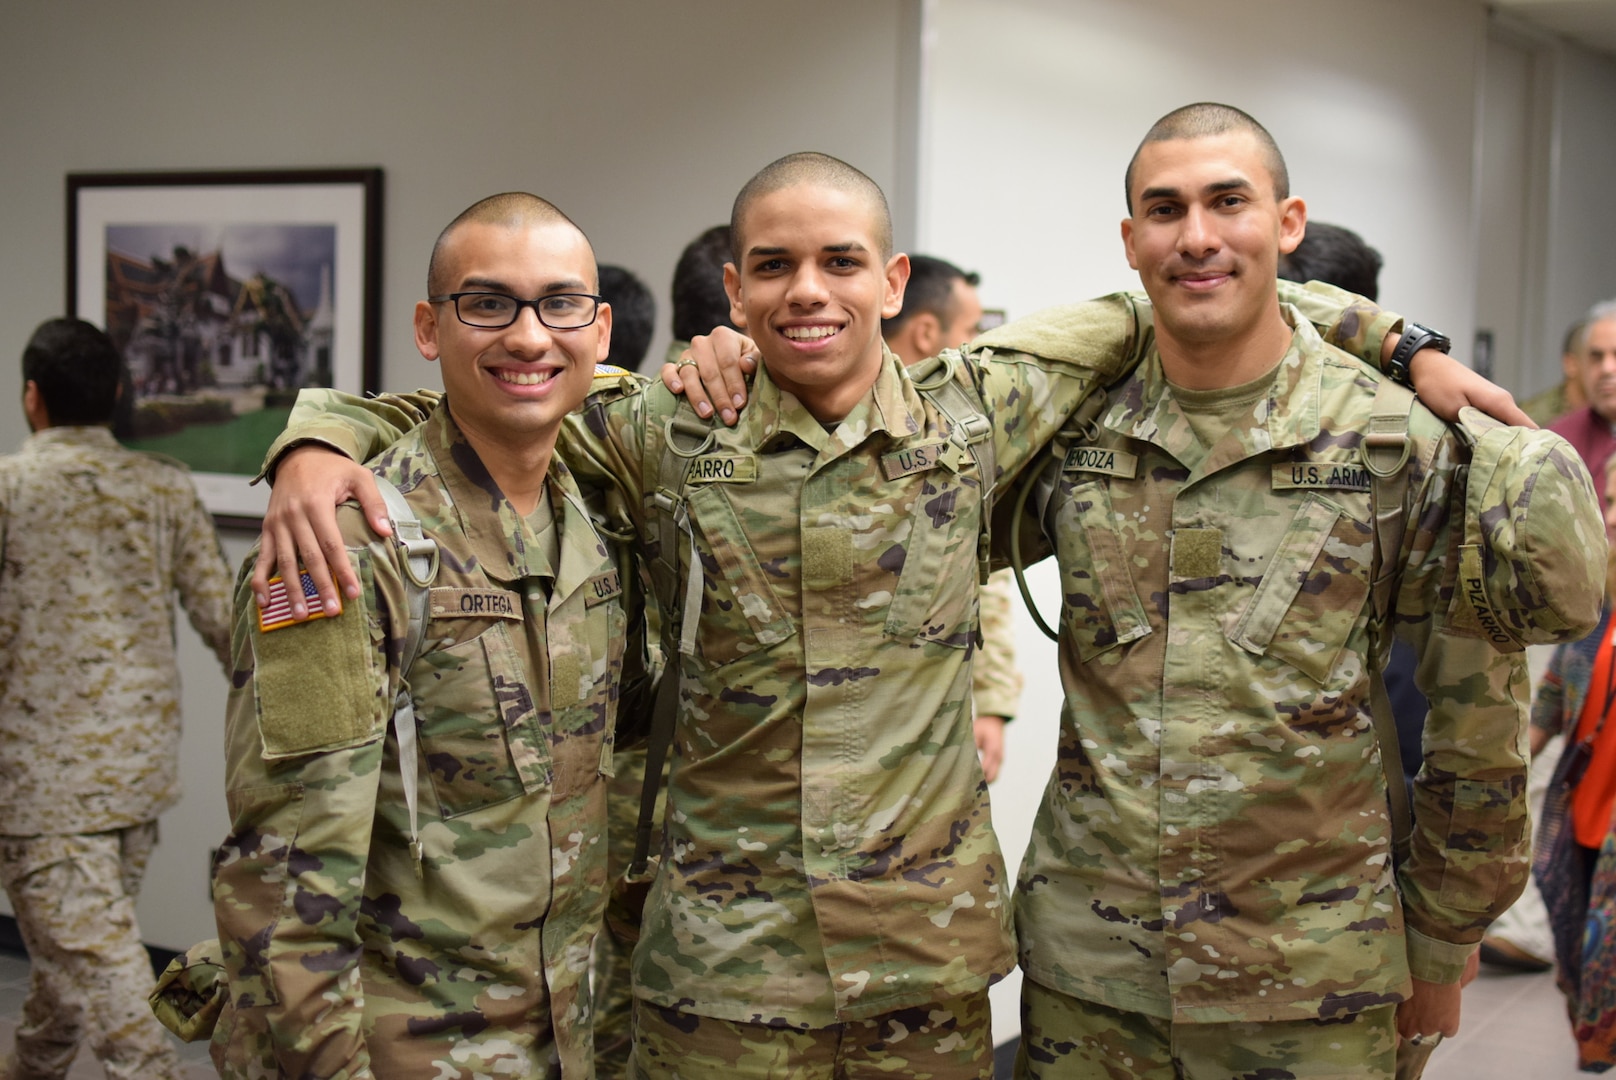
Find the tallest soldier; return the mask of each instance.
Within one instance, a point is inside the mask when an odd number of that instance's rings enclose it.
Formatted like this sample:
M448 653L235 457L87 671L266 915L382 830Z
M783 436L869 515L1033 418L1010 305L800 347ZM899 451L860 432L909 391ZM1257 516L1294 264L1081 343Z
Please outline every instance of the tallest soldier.
M1386 784L1370 719L1370 670L1382 624L1372 597L1372 484L1358 454L1376 411L1378 374L1328 345L1275 294L1276 259L1303 238L1306 206L1289 194L1284 161L1266 130L1227 105L1190 105L1163 118L1148 133L1127 170L1123 244L1152 301L1156 346L1048 472L1054 494L1025 531L1043 531L1060 564L1065 597L1059 653L1064 696L1058 764L1040 808L1017 890L1025 1030L1018 1075L1034 1077L1392 1077L1400 1033L1409 1065L1458 1027L1460 974L1487 924L1511 903L1525 881L1525 669L1520 653L1503 653L1448 623L1447 566L1463 532L1457 435L1420 406L1410 415L1402 548L1382 553L1395 572L1395 629L1421 656L1416 680L1430 700L1410 857L1394 868ZM1036 327L1008 328L981 341L1010 351L1036 338Z

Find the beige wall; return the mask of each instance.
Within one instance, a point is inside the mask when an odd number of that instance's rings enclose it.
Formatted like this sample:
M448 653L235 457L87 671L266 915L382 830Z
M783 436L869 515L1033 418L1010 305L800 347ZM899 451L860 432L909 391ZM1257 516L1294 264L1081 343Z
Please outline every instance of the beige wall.
M237 4L157 0L136 4L26 0L6 5L0 38L0 237L0 449L10 450L25 436L14 364L32 327L64 307L64 173L79 170L380 166L387 172L382 324L383 384L394 389L437 384L437 373L416 355L409 332L412 304L423 294L426 257L438 229L473 200L501 190L532 190L555 200L589 232L601 259L630 266L659 292L658 350L668 337L667 285L680 247L703 228L726 218L734 192L758 167L789 151L820 148L857 164L890 189L914 181L900 176L902 95L899 70L919 4L854 0L682 0L678 3L379 0ZM164 835L139 912L148 941L178 947L213 932L205 885L207 851L226 831L219 761L224 691L217 665L182 624L187 799L161 822ZM238 560L248 541L233 536L230 555Z

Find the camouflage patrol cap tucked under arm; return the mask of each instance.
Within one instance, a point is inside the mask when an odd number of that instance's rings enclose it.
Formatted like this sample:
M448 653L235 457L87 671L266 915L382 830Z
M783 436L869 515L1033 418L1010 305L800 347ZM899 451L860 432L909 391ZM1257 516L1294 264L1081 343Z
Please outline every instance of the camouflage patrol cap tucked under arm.
M1459 552L1459 581L1450 625L1482 635L1504 651L1516 651L1528 644L1565 643L1583 638L1598 622L1604 591L1607 541L1592 481L1580 456L1566 440L1552 432L1506 426L1469 407L1461 411L1458 431L1471 448L1466 495L1464 539Z

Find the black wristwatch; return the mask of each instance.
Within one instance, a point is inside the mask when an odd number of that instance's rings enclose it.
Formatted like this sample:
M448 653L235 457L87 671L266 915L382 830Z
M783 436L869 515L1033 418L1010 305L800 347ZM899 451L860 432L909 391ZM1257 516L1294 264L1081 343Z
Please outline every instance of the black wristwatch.
M1450 339L1439 332L1417 323L1408 322L1392 355L1383 365L1383 373L1398 383L1413 388L1409 364L1413 355L1423 348L1434 348L1445 354L1449 352L1452 344Z

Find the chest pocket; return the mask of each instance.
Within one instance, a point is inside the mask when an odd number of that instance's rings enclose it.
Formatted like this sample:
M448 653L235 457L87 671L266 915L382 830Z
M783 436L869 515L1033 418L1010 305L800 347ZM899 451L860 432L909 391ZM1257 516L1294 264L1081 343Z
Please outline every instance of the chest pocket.
M946 442L936 452L936 463L928 469L914 473L902 480L912 500L903 565L884 629L886 636L963 648L969 645L977 628L978 548L983 519L982 490L971 453L955 442Z
M1106 482L1085 478L1074 481L1063 476L1048 512L1047 533L1053 537L1058 554L1063 594L1062 617L1064 631L1075 644L1080 660L1087 662L1118 645L1139 639L1151 633L1149 621L1136 589L1128 563L1128 549L1119 533Z
M697 637L701 657L713 664L729 663L762 648L779 643L795 633L795 626L749 541L726 490L735 485L703 484L689 486L687 498L690 513L704 541L701 568L689 567L686 573L701 572L704 578L702 619L712 620Z
M430 644L410 669L409 679L415 698L421 760L444 817L452 817L509 800L550 783L547 741L537 737L536 708L510 634L521 631L521 601L512 593L514 618L433 618L428 625L425 638ZM433 589L434 605L441 590Z
M574 596L548 617L547 630L551 654L550 693L552 716L548 728L555 798L565 798L590 787L610 767L616 708L615 688L620 684L626 640L626 617L622 605L622 584L615 573L593 578L581 595Z
M1246 609L1228 636L1235 645L1251 653L1273 656L1293 666L1318 683L1325 684L1364 609L1370 590L1369 578L1373 540L1372 528L1335 502L1310 492L1296 511Z

